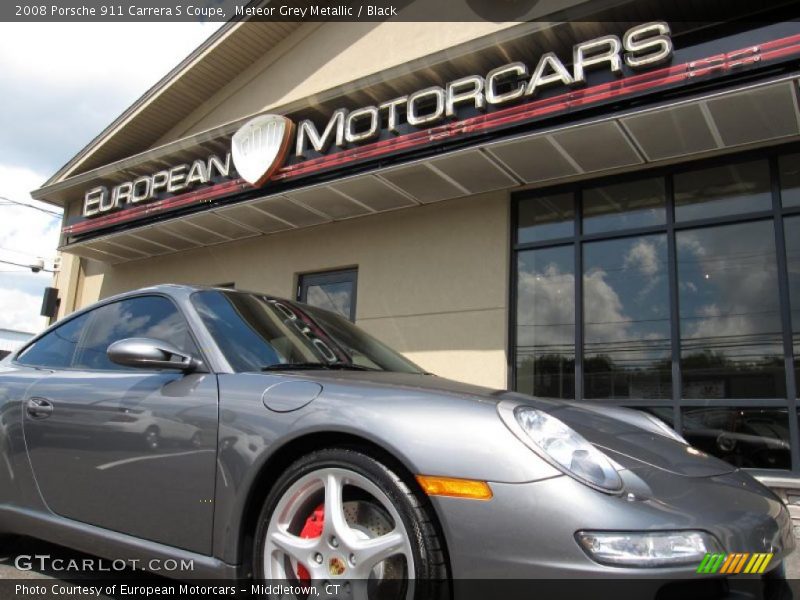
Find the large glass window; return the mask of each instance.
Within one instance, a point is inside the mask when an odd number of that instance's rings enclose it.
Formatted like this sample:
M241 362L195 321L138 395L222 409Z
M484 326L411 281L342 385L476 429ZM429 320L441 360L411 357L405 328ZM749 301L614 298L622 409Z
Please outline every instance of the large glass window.
M528 203L520 205L518 218L519 224L517 238L519 243L527 243L560 238L573 235L575 231L575 201L573 192L534 198Z
M304 274L299 277L298 295L297 299L302 302L337 313L354 322L356 317L357 269L352 269Z
M588 234L639 227L663 225L666 221L665 178L652 178L590 188L583 191L583 233Z
M784 218L788 282L791 309L792 335L794 354L794 364L795 380L800 384L800 215ZM800 385L797 386L797 392L800 396Z
M738 163L701 170L679 173L674 176L675 196L675 217L677 221L683 221L718 217L763 210L771 210L771 200L769 166L766 159L752 162Z
M680 231L676 235L681 325L681 363L684 398L779 398L785 395L781 320L773 223L769 220Z
M660 234L588 243L583 246L584 375L586 398L616 399L621 398L671 398L670 323L666 235Z
M517 272L517 312L516 316L517 336L516 390L534 395L561 398L574 398L574 358L575 315L574 300L575 295L574 246L564 246L553 248L521 252L518 257Z
M781 156L779 159L779 166L781 189L781 196L783 207L795 207L800 206L800 153Z
M800 464L791 464L792 444L800 444L788 415L794 416L794 400L786 397L790 389L800 397L800 151L776 156L739 159L628 178L579 183L574 186L527 192L517 201L514 263L516 270L514 376L515 390L530 394L623 405L647 411L679 426L686 439L701 449L741 467L800 470ZM789 360L794 360L793 377L785 370Z

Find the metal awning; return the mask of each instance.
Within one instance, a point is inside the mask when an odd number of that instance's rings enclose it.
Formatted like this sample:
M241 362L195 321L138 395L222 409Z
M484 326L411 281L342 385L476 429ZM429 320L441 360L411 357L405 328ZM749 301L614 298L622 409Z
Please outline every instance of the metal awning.
M220 206L190 215L176 217L64 246L62 251L112 264L121 263L283 231L308 227L492 191L542 186L681 161L800 139L800 114L797 75L720 92L540 131L500 141L490 142L430 158L375 170L342 179Z

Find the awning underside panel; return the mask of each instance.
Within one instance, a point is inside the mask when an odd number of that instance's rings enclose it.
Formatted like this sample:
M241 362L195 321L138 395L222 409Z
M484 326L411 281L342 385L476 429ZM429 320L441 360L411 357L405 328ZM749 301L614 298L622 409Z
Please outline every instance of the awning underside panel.
M631 112L472 147L468 149L279 194L267 195L185 216L171 218L61 247L62 251L112 264L126 262L346 219L353 218L492 191L545 186L581 178L670 163L748 148L791 141L800 137L800 119L796 79L785 79Z

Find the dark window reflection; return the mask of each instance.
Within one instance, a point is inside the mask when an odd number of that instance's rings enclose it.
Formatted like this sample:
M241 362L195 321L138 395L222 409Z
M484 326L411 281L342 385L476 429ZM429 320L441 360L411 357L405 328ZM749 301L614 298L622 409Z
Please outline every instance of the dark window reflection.
M587 189L583 193L583 232L588 234L629 228L650 226L664 224L666 220L665 197L665 184L663 178L653 178Z
M169 342L185 353L196 356L198 352L189 332L188 325L173 303L166 298L157 296L145 296L132 298L106 305L92 311L92 318L80 342L75 355L73 366L84 369L119 370L136 368L122 366L112 362L107 354L108 347L114 342L128 338L148 338Z
M584 301L584 351L585 397L594 399L643 398L671 398L670 313L669 309L667 247L665 234L590 243L583 247L584 274L583 279Z
M659 419L672 428L674 428L675 416L675 410L670 406L632 406L630 407L650 414Z
M681 221L709 218L772 209L769 168L766 160L753 162L740 163L707 169L676 174L674 178L675 200L675 219Z
M527 199L519 204L518 227L518 243L528 243L570 236L574 234L575 205L574 194L569 193Z
M356 318L356 301L357 269L348 269L346 270L304 274L299 277L299 286L298 301L336 313L354 322Z
M738 467L753 468L788 469L791 467L788 416L788 411L784 408L757 408L703 407L703 408L682 408L683 437L693 446L707 453L718 457Z
M785 233L785 241L787 257L788 282L791 308L793 335L795 380L800 383L800 216L786 217L784 221Z
M575 331L574 284L574 248L570 246L529 251L518 253L517 296L517 314L516 391L547 397L574 398L574 337Z
M800 206L800 154L792 154L779 157L779 175L781 186L781 195L783 206L788 207L793 207Z
M266 304L256 297L249 294L224 293L216 291L204 291L193 295L192 300L201 318L230 364L236 372L256 371L265 366L281 362L297 363L317 360L316 355L305 340L301 343L292 343L290 339L299 339L286 315L271 304Z
M676 233L678 264L681 340L681 362L684 398L779 398L785 395L782 340L773 225L772 220L683 231Z
M259 371L265 368L276 369L283 365L290 370L294 367L316 369L350 366L359 366L367 369L420 374L420 369L401 355L370 336L341 316L312 307L254 294L230 291L206 290L193 294L192 301L202 320L231 366L237 372Z
M92 313L85 313L80 316L72 319L55 329L24 351L17 360L22 364L53 368L68 368L72 366L75 350L86 325Z
M309 285L307 289L307 297L306 302L310 305L334 312L350 319L353 293L353 284L349 282L343 282L337 283L314 285Z

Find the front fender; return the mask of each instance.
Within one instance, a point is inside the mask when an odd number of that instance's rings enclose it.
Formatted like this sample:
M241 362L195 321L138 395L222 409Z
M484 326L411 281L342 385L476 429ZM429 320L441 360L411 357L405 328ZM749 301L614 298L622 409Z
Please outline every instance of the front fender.
M228 562L238 562L238 536L252 490L258 483L261 472L278 451L300 438L324 433L362 438L381 448L402 463L411 474L437 475L507 483L531 482L558 476L560 472L539 458L512 434L498 417L494 400L394 387L363 386L325 381L322 393L309 404L290 412L272 412L260 401L264 390L282 381L298 379L287 375L239 375L220 375L220 423L215 524L215 553Z
M372 402L365 400L346 400L335 394L328 394L315 401L315 407L306 407L291 426L290 435L301 435L323 431L334 431L362 437L383 448L406 466L412 474L424 474L509 483L531 482L562 474L533 453L512 434L498 417L495 402L472 399L465 400L419 394L398 394L394 402L383 399Z

